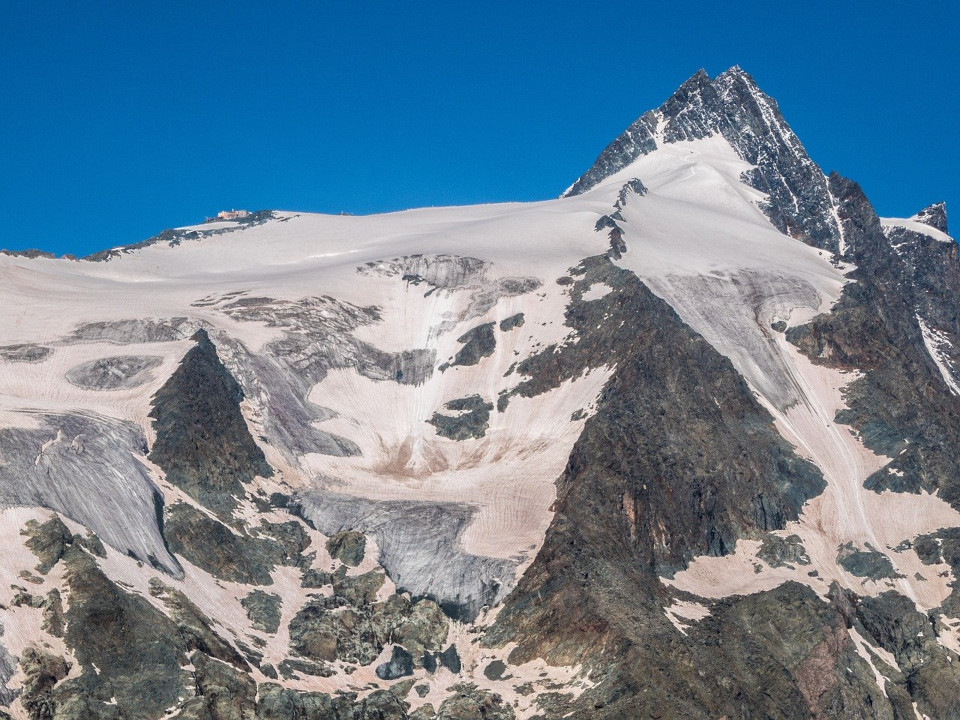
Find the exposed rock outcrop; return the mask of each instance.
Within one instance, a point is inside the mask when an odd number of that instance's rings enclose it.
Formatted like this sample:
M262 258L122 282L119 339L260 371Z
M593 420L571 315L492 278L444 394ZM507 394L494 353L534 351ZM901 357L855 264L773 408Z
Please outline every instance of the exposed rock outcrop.
M179 367L155 396L151 414L156 437L148 457L164 471L167 480L182 489L192 498L222 516L229 516L245 493L244 485L258 476L269 477L273 472L249 431L239 406L244 396L242 389L220 360L215 347L205 331L199 330L194 337L197 344L187 353Z

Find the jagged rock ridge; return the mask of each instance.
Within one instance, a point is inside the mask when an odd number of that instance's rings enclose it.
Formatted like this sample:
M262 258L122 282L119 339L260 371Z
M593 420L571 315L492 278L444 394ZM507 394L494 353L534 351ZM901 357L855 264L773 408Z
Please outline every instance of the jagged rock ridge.
M769 194L771 200L765 209L774 225L783 232L816 246L836 252L842 241L824 176L785 121L775 100L761 91L750 76L737 66L711 79L702 69L688 80L659 108L641 116L603 151L594 164L564 195L571 196L585 192L627 167L640 156L653 152L664 144L704 138L716 134L722 135L743 159L755 166L745 178L755 188Z

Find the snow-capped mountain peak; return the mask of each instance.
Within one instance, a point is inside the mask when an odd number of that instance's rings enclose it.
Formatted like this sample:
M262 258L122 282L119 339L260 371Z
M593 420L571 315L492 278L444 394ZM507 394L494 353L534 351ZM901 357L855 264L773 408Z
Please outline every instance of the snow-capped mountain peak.
M768 195L766 210L771 221L779 230L815 246L834 251L841 249L842 237L824 175L810 157L784 119L776 102L760 90L749 74L736 66L712 79L701 69L683 84L658 110L645 113L608 146L597 159L592 167L571 186L566 195L576 195L587 191L663 144L700 139L718 134L725 138L743 160L754 166L744 177L750 185Z

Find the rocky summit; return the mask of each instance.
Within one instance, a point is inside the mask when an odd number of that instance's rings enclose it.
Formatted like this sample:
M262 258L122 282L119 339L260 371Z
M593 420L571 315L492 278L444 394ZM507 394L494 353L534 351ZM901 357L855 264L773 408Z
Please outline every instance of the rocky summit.
M612 142L561 198L543 202L428 209L355 217L268 210L220 218L78 260L36 252L0 254L0 716L33 720L493 720L568 718L939 719L960 717L960 268L942 202L906 218L880 218L857 183L816 166L770 96L737 66L713 78L701 71Z

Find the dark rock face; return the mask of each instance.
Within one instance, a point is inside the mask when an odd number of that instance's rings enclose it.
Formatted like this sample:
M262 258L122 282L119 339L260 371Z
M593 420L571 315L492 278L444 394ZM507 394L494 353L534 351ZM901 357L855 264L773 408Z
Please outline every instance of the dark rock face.
M261 590L254 590L240 602L253 623L254 627L270 634L274 634L278 631L281 619L281 599L279 595L267 593Z
M274 473L250 434L240 409L243 392L236 381L223 365L207 333L201 330L194 337L198 344L187 353L179 367L155 396L151 415L156 438L149 456L164 472L168 481L182 489L194 499L222 516L228 516L245 493L244 486L257 476L270 477Z
M252 678L227 664L211 658L204 654L198 652L189 657L195 668L196 696L186 702L177 717L186 720L246 720L255 718L256 683Z
M926 207L919 212L914 216L917 220L926 224L944 233L948 233L946 206L944 202L939 202Z
M504 674L507 668L506 664L500 660L494 660L485 667L483 671L486 677L491 680L499 680Z
M391 658L388 662L378 665L375 671L377 676L381 679L388 680L393 680L412 675L414 667L413 664L413 656L407 651L396 644L393 648Z
M647 194L648 190L639 178L633 178L623 185L618 196L618 205L621 207L626 204L631 193L641 197Z
M892 674L894 683L901 686L916 702L920 712L930 717L960 717L960 657L936 643L936 629L928 617L917 611L912 601L896 592L888 591L876 597L867 597L859 601L856 618L871 638L894 656L902 674Z
M818 469L797 457L773 427L771 416L763 410L730 362L681 322L673 310L629 272L615 267L606 257L591 258L578 267L565 322L578 333L578 343L548 349L518 364L518 372L530 377L511 392L527 397L536 396L603 363L617 363L616 372L602 392L597 415L589 420L558 486L559 504L571 488L585 482L593 489L580 498L583 507L619 520L643 566L671 575L696 554L725 555L733 550L737 538L783 527L785 521L796 518L804 502L825 488ZM595 283L607 284L613 290L601 298L585 303L579 297ZM615 501L615 508L608 508L596 498L602 495ZM602 473L593 458L604 458Z
M29 521L20 533L29 537L25 544L40 560L35 569L42 574L46 575L63 556L73 541L73 537L66 526L58 516L55 516L45 523L40 524L35 521Z
M446 402L444 406L447 410L461 413L454 416L435 413L429 421L436 429L437 434L453 440L460 441L473 438L478 439L484 437L489 424L490 413L493 409L493 404L485 401L478 394Z
M578 195L594 187L608 177L623 169L640 156L648 154L657 149L658 145L654 134L657 127L657 118L653 111L648 111L635 121L605 148L588 171L581 176L565 194L565 196Z
M187 651L198 650L208 656L229 664L241 671L250 672L249 665L238 651L215 631L211 620L191 601L181 592L153 578L149 588L151 595L161 600L169 610L170 618L176 623L180 637Z
M361 564L364 557L366 538L362 533L354 531L342 531L330 537L326 544L326 548L331 556L349 566L355 567Z
M610 249L608 252L608 256L616 260L620 259L627 249L626 245L623 239L623 230L619 224L619 212L612 215L602 215L595 225L595 231L600 232L607 231L610 242Z
M897 575L889 558L885 555L869 546L866 550L859 550L848 543L841 547L837 558L838 564L853 575L877 580L885 578L895 578Z
M758 167L746 179L756 188L770 195L770 203L765 209L772 223L782 231L815 246L835 251L839 248L840 231L832 215L832 202L823 175L784 120L775 100L760 91L750 76L735 66L711 80L702 69L681 86L658 110L645 113L604 150L590 169L567 191L566 195L580 195L627 166L639 157L658 148L657 127L662 121L661 140L666 143L699 139L718 133L728 141L743 159Z
M856 716L873 717L871 707L888 704L846 633L844 616L807 587L790 582L772 591L713 603L710 615L680 634L663 614L671 596L657 576L678 569L694 554L730 552L739 536L765 537L762 533L796 516L805 499L823 490L823 480L783 442L745 384L731 366L632 276L599 257L575 269L567 323L578 332L578 344L545 350L517 370L531 378L516 390L531 396L591 367L591 358L617 359L617 366L558 483L556 513L538 557L506 601L484 642L496 645L516 640L510 664L541 657L554 664L588 663L600 685L581 696L570 710L574 718L668 717L672 718ZM579 295L597 281L613 289L598 301L578 302ZM798 563L805 557L786 540L782 554ZM728 479L723 468L737 468Z
M206 229L192 229L178 228L165 230L157 235L140 242L97 252L81 258L85 261L96 262L104 262L109 261L124 254L156 244L165 243L172 247L178 246L184 241L198 241L206 238L225 234L263 224L277 217L276 213L271 210L258 210L236 220L232 226Z
M525 321L524 314L521 312L506 318L499 323L499 329L503 332L507 332L516 328L522 327Z
M905 231L886 234L858 184L833 174L829 184L837 200L849 257L857 266L836 307L807 325L789 329L786 336L816 363L847 370L857 369L864 374L846 388L847 407L836 418L855 427L867 447L892 459L889 465L867 478L866 486L871 489L916 492L922 489L937 493L955 507L960 507L960 456L954 450L960 443L960 398L953 394L927 346L924 335L932 330L938 332L943 364L954 367L960 362L960 270L956 244Z
M53 701L57 707L56 717L75 718L95 718L120 716L135 717L159 717L167 708L177 705L187 677L180 667L186 663L185 647L175 623L161 613L142 597L123 591L108 579L89 556L73 546L63 560L67 568L67 583L70 593L65 639L81 667L80 677L60 682L55 689ZM112 697L116 699L115 712L109 703Z
M451 689L456 693L440 705L436 716L437 720L514 720L515 714L510 706L499 695L481 690L471 684L460 684Z
M271 570L283 560L275 543L263 538L256 538L240 531L235 531L186 503L178 503L164 508L164 532L170 551L220 579L236 582L259 585L272 585Z
M451 645L445 650L438 655L439 664L455 674L459 674L462 668L461 661L455 645Z
M457 341L464 345L458 352L450 365L455 366L469 366L476 365L482 358L491 356L495 350L496 342L494 331L495 324L491 322L480 325L463 334Z
M927 535L918 536L913 543L913 549L924 564L947 563L951 568L955 577L960 576L960 528L949 528ZM942 609L946 615L952 617L960 617L960 583L954 582L950 596L943 602Z
M785 538L772 534L764 537L760 549L757 554L758 558L762 560L772 567L778 567L800 565L809 565L811 561L798 535L791 535Z

